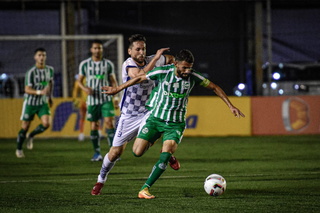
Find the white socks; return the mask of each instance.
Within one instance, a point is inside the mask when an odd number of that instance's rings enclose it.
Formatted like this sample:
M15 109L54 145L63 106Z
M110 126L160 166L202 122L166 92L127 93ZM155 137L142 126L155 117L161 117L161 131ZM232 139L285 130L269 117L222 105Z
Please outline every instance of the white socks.
M107 179L107 177L109 173L115 164L116 160L115 162L111 162L108 157L108 153L107 153L104 158L100 172L100 174L98 176L98 182L102 183L104 184Z

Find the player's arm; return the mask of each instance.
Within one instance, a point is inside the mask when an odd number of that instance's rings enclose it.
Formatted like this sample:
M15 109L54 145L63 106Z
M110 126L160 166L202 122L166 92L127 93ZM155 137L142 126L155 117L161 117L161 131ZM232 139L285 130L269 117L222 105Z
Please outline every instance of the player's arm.
M118 93L124 89L133 85L138 84L146 80L148 80L146 76L146 74L142 74L144 75L141 75L131 79L123 84L120 85L116 87L112 87L104 86L103 85L102 90L105 90L105 92L101 92L110 95L114 95Z
M225 102L230 109L231 111L235 116L240 118L240 116L245 117L245 116L239 109L234 106L233 105L228 98L224 91L217 85L209 81L209 84L206 86L205 87L209 89L214 91L217 95L218 96Z
M171 55L164 55L166 58L166 64L171 64L175 62L175 57Z
M79 74L78 82L78 86L83 90L89 95L93 94L93 92L91 88L84 86L83 81L85 77L86 76L82 75Z
M53 103L52 99L53 93L53 80L50 80L48 86L48 90L47 94L49 107L52 107Z
M138 67L133 68L129 68L128 71L128 75L131 77L129 78L133 78L137 76L142 75L153 69L156 63L160 58L164 51L168 51L171 49L169 48L162 48L160 49L159 49L153 58L150 62L151 63L147 64L143 69L136 68Z
M115 74L111 74L110 76L109 74L109 79L111 83L112 87L117 87L118 85L118 84L116 80ZM114 99L114 104L116 108L118 108L119 102L119 96L115 96Z
M42 90L36 90L34 89L30 86L26 85L25 88L25 93L32 95L47 95L49 90L48 87L46 87Z

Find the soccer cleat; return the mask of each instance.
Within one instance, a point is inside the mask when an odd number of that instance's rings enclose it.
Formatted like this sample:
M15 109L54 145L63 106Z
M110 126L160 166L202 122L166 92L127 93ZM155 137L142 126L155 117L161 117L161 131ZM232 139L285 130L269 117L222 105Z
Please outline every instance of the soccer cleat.
M154 199L155 197L155 196L150 194L147 187L145 188L139 192L138 197L141 199Z
M78 137L78 141L84 141L85 137L83 133L80 133Z
M103 159L103 158L99 153L95 153L92 159L90 160L93 161L102 161Z
M15 155L16 153L16 157L19 158L24 158L25 156L23 152L23 150L18 150L17 148Z
M33 137L28 137L27 142L27 149L32 150L33 148Z
M94 186L91 192L91 195L100 195L101 193L102 187L103 189L104 184L103 184L99 182L97 182Z
M174 170L178 170L180 168L180 164L178 160L172 155L169 161L169 163L170 167L174 169Z

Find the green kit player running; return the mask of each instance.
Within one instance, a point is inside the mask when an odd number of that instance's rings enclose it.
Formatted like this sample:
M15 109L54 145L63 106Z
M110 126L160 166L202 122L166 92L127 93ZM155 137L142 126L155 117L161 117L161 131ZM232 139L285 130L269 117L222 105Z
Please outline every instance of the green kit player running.
M33 149L33 138L34 136L43 132L50 127L50 111L49 106L52 107L52 99L53 75L54 70L52 66L45 65L46 59L46 50L43 48L36 48L34 58L36 62L35 66L34 66L27 71L25 78L25 92L22 113L21 117L22 123L22 127L18 135L17 140L17 144L16 155L19 159L25 157L22 148L23 143L26 138L26 135L30 126L31 122L34 118L35 114L37 114L41 121L40 125L36 127L36 129L29 134L27 141L27 149Z
M100 118L103 116L106 124L108 139L109 147L111 148L115 130L114 125L114 121L115 111L114 106L118 107L119 98L117 97L114 98L114 103L111 97L101 93L101 86L109 86L109 81L113 87L116 87L117 85L114 68L114 64L110 60L102 58L103 49L101 40L94 40L90 49L92 56L89 58L81 62L79 68L79 77L78 79L79 87L87 93L87 120L90 121L91 131L90 135L91 141L93 145L94 151L94 155L91 161L102 161L100 146L99 125ZM83 83L84 77L86 80L86 87Z
M199 72L192 70L194 59L192 53L188 50L182 50L176 55L174 64L155 68L146 74L136 77L117 87L103 87L107 94L112 95L132 85L140 83L146 80L155 80L159 81L158 86L152 90L151 97L146 106L153 106L150 110L150 115L147 119L145 125L142 126L138 136L135 141L133 147L133 152L135 156L142 156L147 149L163 134L162 151L160 155L159 161L155 164L149 177L137 196L142 199L152 199L156 196L149 194L149 189L167 168L168 162L171 156L176 150L182 139L186 126L185 117L189 94L195 85L200 85L214 91L227 105L235 116L240 118L240 116L245 117L243 113L238 108L234 107L222 89L218 86L202 76Z

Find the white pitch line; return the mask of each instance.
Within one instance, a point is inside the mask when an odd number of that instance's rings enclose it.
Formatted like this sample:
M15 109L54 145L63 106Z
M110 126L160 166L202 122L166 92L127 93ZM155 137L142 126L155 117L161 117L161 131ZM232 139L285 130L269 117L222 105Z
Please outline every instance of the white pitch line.
M23 183L42 182L65 182L84 181L89 181L96 180L96 178L86 178L82 179L69 179L41 180L8 180L0 181L0 184L13 183ZM235 175L224 175L224 177L255 177L270 176L274 176L274 174L251 174L245 175L237 174ZM294 175L309 175L320 174L320 170L319 172L311 172L293 173L289 173L277 174L277 176ZM122 178L120 178L110 177L109 180L142 180L140 179L146 180L148 177ZM161 179L169 179L188 178L195 178L198 176L162 176Z

